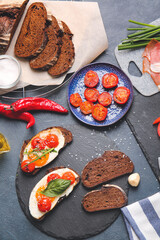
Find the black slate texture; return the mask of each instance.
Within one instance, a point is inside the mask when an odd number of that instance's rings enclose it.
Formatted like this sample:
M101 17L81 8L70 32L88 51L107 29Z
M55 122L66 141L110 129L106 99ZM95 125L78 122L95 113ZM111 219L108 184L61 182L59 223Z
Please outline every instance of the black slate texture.
M104 150L117 149L114 142L102 132L95 130L74 125L65 127L73 132L73 142L64 149L52 163L42 169L39 173L34 176L26 176L18 166L16 181L16 189L19 202L24 213L32 224L40 230L50 236L62 239L83 239L97 234L107 228L113 223L120 213L119 209L90 213L84 211L81 205L82 198L89 190L83 187L81 183L79 184L69 196L60 203L41 221L37 221L30 216L28 205L29 198L31 191L35 185L45 174L47 169L56 166L67 166L72 168L80 174L87 163L92 159L102 154ZM128 192L127 175L110 182L110 183L118 185L123 188L126 193ZM95 189L101 188L99 187Z
M158 157L160 157L160 138L157 133L157 124L153 126L153 122L156 118L160 117L160 95L156 94L151 97L145 97L139 94L135 94L134 101L132 105L132 111L128 113L127 118L127 123L128 123L136 138L152 169L157 178L160 180L160 171L158 167Z

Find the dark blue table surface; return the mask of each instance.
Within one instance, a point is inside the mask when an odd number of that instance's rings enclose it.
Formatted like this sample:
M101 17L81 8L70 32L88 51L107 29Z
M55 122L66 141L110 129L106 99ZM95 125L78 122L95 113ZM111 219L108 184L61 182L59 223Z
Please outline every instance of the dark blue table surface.
M41 130L48 127L62 124L63 125L76 124L81 125L82 123L73 116L71 112L66 116L45 112L36 112L34 115L36 120L36 124L32 129L26 130L26 123L19 121L12 121L2 117L0 117L0 132L4 133L8 139L11 146L11 151L8 153L0 156L0 206L1 211L0 218L0 240L26 240L30 239L35 240L47 240L54 239L42 233L29 222L24 215L19 205L17 198L15 187L15 182L16 172L19 160L19 154L23 140L29 138ZM128 0L99 0L99 5L109 42L109 49L96 59L96 62L105 62L119 66L114 55L114 50L116 46L126 35L126 29L128 26L128 19L133 19L139 21L148 23L158 18L159 18L159 0L150 1L146 0L141 1L137 0L132 1ZM118 122L118 123L106 128L104 134L108 135L116 144L119 149L127 154L135 164L135 172L139 172L142 179L138 188L130 188L129 191L128 202L132 203L155 193L159 190L159 184L148 163L134 137L124 118ZM106 230L96 236L89 238L93 240L125 240L129 239L121 214L116 221ZM65 107L68 108L67 97L67 84L47 97L60 103ZM8 101L0 98L1 101L8 103ZM135 90L134 97L136 98L137 93Z

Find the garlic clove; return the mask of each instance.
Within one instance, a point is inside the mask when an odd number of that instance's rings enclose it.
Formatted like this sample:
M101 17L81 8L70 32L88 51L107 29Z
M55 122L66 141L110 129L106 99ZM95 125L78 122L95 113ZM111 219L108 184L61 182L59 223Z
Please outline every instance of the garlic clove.
M136 187L139 185L140 181L140 175L138 173L135 173L131 174L128 178L128 182L131 186Z

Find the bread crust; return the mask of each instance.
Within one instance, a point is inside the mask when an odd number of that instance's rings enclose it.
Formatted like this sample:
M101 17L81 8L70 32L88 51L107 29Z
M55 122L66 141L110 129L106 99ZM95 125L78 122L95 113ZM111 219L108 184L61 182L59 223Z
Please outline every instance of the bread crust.
M68 144L71 142L72 142L73 137L71 132L68 130L62 127L57 126L55 127L50 127L43 130L38 133L42 133L41 132L54 128L55 128L59 129L62 133L64 137L65 140L63 148ZM27 145L31 140L33 138L26 140L24 141L20 151L20 164L22 163L23 159L24 151ZM34 175L42 168L36 168L33 172L29 173L25 173L28 175Z
M104 184L100 190L94 190L90 192L87 193L84 197L82 201L82 205L84 209L88 212L92 212L104 210L115 209L120 208L126 205L128 200L127 196L124 191L123 189L116 185L114 185L106 184L105 186Z
M101 157L91 160L84 168L82 172L82 182L84 186L88 188L92 188L102 183L107 182L120 176L133 172L134 166L132 162L129 157L125 154L119 151L105 151L105 152Z

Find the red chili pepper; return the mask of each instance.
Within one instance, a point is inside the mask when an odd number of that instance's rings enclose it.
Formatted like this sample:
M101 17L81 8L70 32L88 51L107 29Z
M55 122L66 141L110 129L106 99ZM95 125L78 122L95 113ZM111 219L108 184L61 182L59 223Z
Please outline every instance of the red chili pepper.
M158 117L153 123L153 125L159 123L160 121L160 117Z
M158 136L160 137L160 124L159 122L157 129Z
M15 112L20 111L40 110L56 111L57 112L66 113L69 111L62 106L51 100L45 98L31 97L27 97L29 98L24 98L20 99L13 103L12 104L11 106Z
M11 109L10 105L0 103L0 114L2 114L2 115L12 119L15 119L27 121L28 123L26 127L27 129L32 126L33 126L35 122L35 117L34 119L33 115L28 112L14 112L9 109Z

